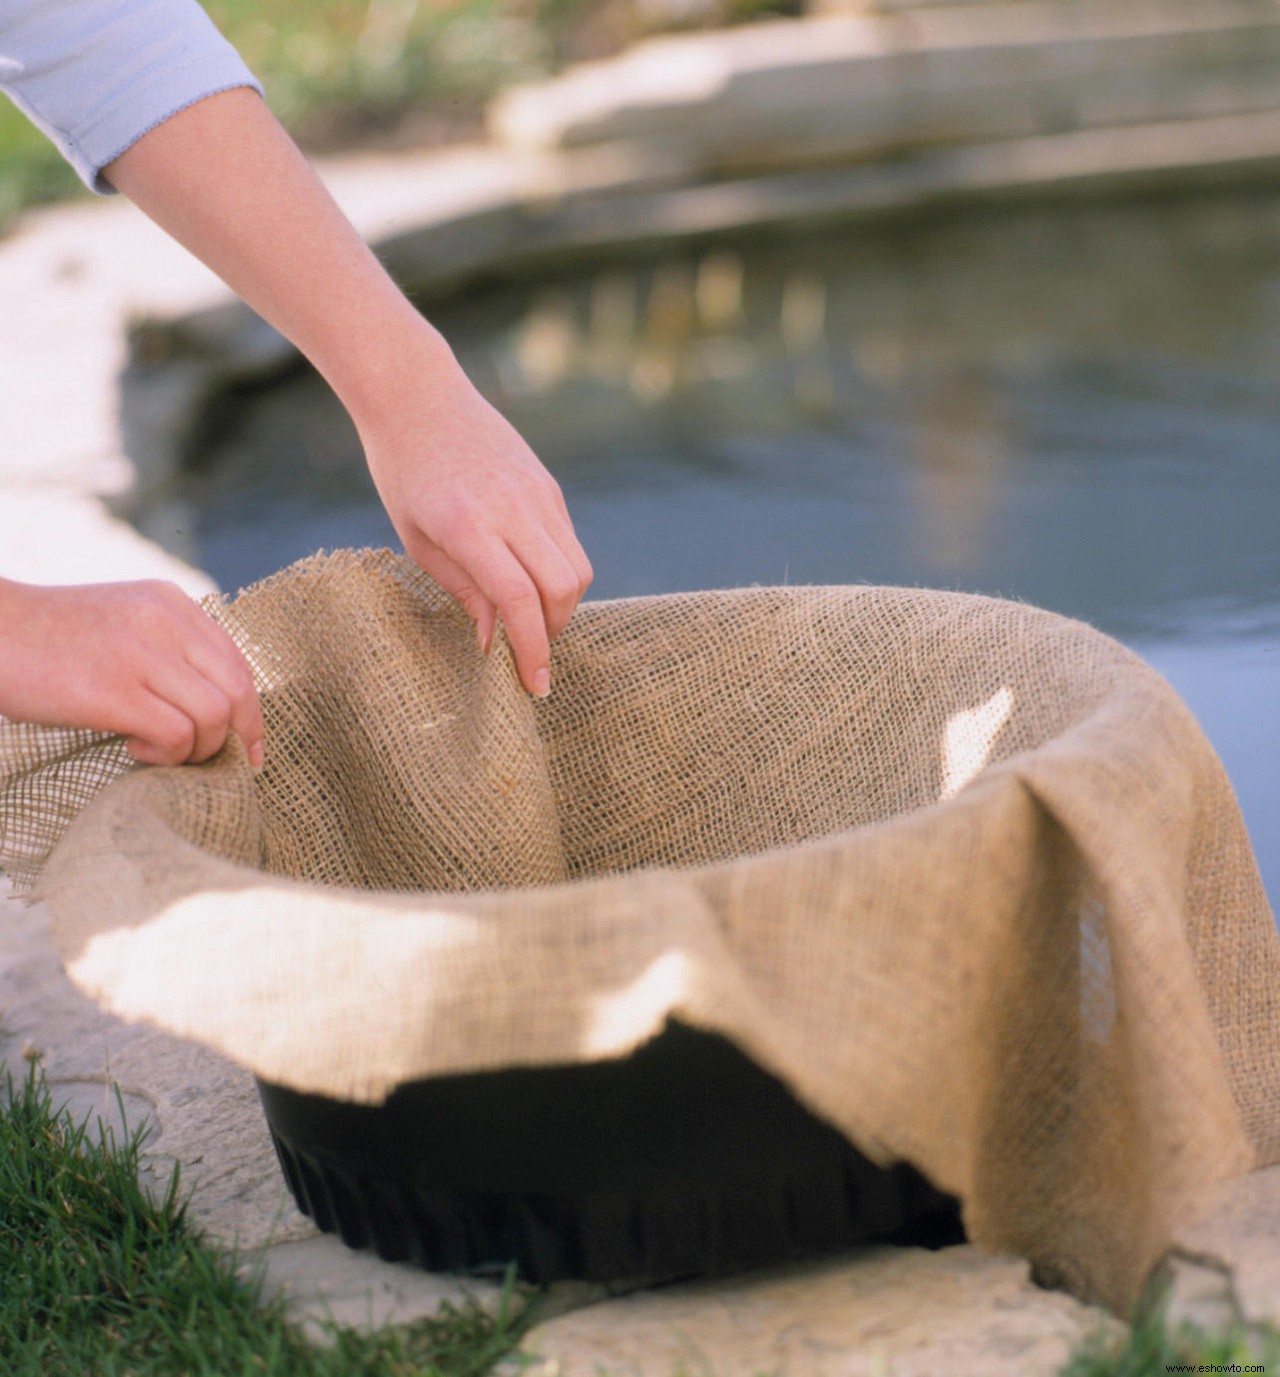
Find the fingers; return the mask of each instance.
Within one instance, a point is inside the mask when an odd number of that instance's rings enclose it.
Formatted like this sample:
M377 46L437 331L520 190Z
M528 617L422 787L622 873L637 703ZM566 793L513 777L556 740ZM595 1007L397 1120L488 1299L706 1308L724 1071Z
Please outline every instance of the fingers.
M192 716L161 697L149 692L143 695L139 715L145 720L139 726L136 734L129 736L127 742L128 753L143 763L164 766L189 763L196 745L198 730Z
M217 706L220 713L223 701L227 705L228 715L225 724L202 720L196 720L198 738L202 729L222 734L210 754L216 753L225 741L228 727L242 739L252 766L256 769L263 765L265 753L265 730L256 688L250 668L232 639L221 627L209 619L205 635L188 651L188 664L218 693ZM206 755L194 754L192 760L207 759ZM207 701L212 705L215 701L211 696Z
M500 541L491 540L466 546L456 561L434 548L410 548L409 553L459 601L476 623L481 648L487 652L492 636L495 616L501 616L514 655L519 676L528 692L543 698L550 692L550 654L548 626L539 591L520 561Z
M130 730L138 758L161 764L201 763L219 752L232 730L241 737L252 765L256 768L262 764L264 731L252 672L231 636L194 603L175 589L162 585L143 590L152 598L145 611L149 622L140 642L146 656L141 675L146 724Z
M144 750L138 757L160 764L200 763L209 759L222 748L232 727L234 711L232 699L221 687L186 663L167 660L154 670L149 682L149 719L144 727L134 734Z
M538 588L544 609L548 634L552 640L565 628L594 578L593 568L575 533L559 488L556 484L553 489L558 503L557 519L548 522L542 533L536 533L528 547L516 547L517 555Z
M590 567L588 563L586 579L562 548L545 534L536 533L527 540L525 547L518 547L513 551L537 594L542 608L546 635L553 640L567 625L590 581Z
M419 543L408 551L463 607L474 620L481 649L488 652L496 616L502 619L522 684L534 696L545 697L550 690L550 641L564 629L591 578L590 564L580 552L579 569L547 535L536 531L524 537L528 553L519 554L496 538L466 540L457 561L427 543Z
M544 531L536 530L526 536L521 544L503 548L490 558L492 585L483 584L501 616L514 653L522 682L534 694L544 698L550 690L550 643L565 629L593 577L591 566L570 528L560 544Z
M549 626L539 591L526 570L510 551L504 547L492 553L486 574L491 581L489 594L502 619L522 683L529 692L539 698L548 697L551 688Z
M497 611L493 604L480 589L475 579L440 549L425 539L411 540L406 542L409 554L429 574L460 604L474 624L479 648L486 655L490 650L497 620Z

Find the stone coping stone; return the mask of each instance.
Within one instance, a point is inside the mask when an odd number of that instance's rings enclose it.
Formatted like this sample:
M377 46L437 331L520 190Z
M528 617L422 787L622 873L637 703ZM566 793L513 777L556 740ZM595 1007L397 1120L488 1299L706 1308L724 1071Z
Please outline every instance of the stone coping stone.
M1027 0L1023 3L912 9L910 13L845 15L778 20L716 31L651 38L612 58L581 64L551 80L507 90L493 101L487 116L493 137L510 146L549 149L622 141L677 144L704 174L750 164L785 166L808 160L881 156L896 149L967 143L1069 129L1162 121L1275 107L1274 58L1280 50L1280 13L1247 0L1216 0L1193 6L1178 0L1141 0L1118 6L1108 0Z
M129 524L111 515L96 497L55 485L30 487L11 482L0 471L0 576L38 584L58 585L139 579L162 579L175 583L194 598L216 591L213 580L192 565L154 545Z

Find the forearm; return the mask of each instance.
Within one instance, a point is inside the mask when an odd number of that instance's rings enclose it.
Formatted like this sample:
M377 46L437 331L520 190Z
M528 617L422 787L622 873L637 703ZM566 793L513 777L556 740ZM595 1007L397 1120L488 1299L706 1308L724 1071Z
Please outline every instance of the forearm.
M237 89L200 101L145 135L105 171L112 183L215 271L312 361L346 406L359 431L373 480L408 553L462 604L476 625L478 641L487 651L499 616L504 623L522 680L531 692L545 695L550 685L550 641L565 625L593 577L557 485L520 437L472 387L443 339L407 301L326 191L312 169L256 94Z
M329 382L359 426L387 412L411 380L416 388L433 379L442 386L463 386L463 378L446 343L403 296L263 102L251 91L234 89L197 102L147 134L103 171L112 184L224 279L252 307L299 348Z

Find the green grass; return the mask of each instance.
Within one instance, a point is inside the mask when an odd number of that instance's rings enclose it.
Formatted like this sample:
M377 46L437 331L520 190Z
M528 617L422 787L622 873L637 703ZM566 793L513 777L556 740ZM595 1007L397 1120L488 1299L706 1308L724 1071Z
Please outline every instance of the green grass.
M525 1296L509 1283L496 1314L475 1303L447 1305L433 1318L371 1334L327 1326L326 1343L314 1345L288 1320L282 1298L264 1299L259 1280L204 1242L187 1222L176 1170L162 1198L154 1200L139 1183L137 1166L146 1131L130 1130L121 1143L100 1129L95 1137L57 1108L35 1065L19 1085L1 1068L8 1099L0 1113L0 1369L9 1377L325 1377L480 1377L517 1344L533 1315Z
M543 78L572 61L612 52L654 28L719 26L774 14L796 14L803 0L703 0L686 7L645 5L641 0L205 0L206 9L262 81L273 109L308 151L319 151L377 143L435 143L478 130L483 104L500 88L515 81ZM0 100L0 226L21 207L77 193L79 183L51 144L6 100Z
M1175 1369L1280 1373L1280 1332L1268 1328L1247 1332L1243 1327L1212 1335L1188 1325L1175 1326L1167 1321L1163 1299L1158 1296L1140 1309L1124 1338L1118 1342L1099 1336L1082 1345L1058 1377L1166 1377Z

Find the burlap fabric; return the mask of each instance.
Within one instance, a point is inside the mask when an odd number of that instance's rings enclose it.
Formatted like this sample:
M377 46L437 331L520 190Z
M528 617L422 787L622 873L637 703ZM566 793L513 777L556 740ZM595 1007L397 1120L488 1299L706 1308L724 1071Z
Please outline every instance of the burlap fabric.
M1123 1308L1206 1183L1280 1156L1280 951L1231 786L1196 724L1166 684L1129 652L1086 626L1016 604L956 594L884 588L758 588L584 605L556 646L554 694L537 704L520 689L504 647L483 659L465 618L429 579L393 555L343 553L300 564L214 609L258 667L268 730L268 768L256 778L235 748L203 768L129 770L118 741L9 725L0 726L0 838L5 866L49 902L68 972L109 1009L206 1042L273 1082L338 1097L375 1102L399 1082L439 1073L618 1056L673 1018L728 1035L876 1160L907 1159L961 1199L974 1241L1031 1257L1044 1275Z

